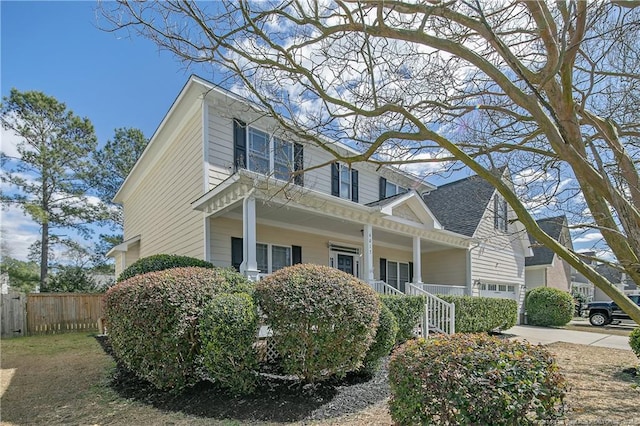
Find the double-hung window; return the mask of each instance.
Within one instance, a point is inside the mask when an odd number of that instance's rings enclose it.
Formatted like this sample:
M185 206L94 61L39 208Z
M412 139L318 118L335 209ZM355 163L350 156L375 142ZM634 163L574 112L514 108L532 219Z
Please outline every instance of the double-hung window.
M280 180L290 180L293 172L303 171L303 149L302 145L289 142L273 136L268 133L247 125L239 120L234 120L234 163L236 168L244 168L260 174L271 175ZM303 185L303 173L296 173L294 177L294 184Z
M261 273L272 273L287 266L292 266L292 248L289 246L282 246L258 243L256 246L256 253L258 269L259 269Z
M352 181L351 172L348 168L343 166L344 167L340 167L339 180L340 178L340 198L351 199L351 195L352 187L351 189Z
M405 283L410 282L410 268L408 263L392 261L387 261L387 284L388 284L398 289L404 289Z
M248 163L247 168L252 171L263 174L268 174L270 170L270 139L268 134L259 130L253 128L249 128L248 135Z
M294 153L293 144L282 140L278 138L273 138L273 154L274 164L273 171L275 178L283 180L289 180L291 173L294 169Z
M358 171L342 164L334 163L331 166L331 191L332 195L336 196L356 202L358 202Z

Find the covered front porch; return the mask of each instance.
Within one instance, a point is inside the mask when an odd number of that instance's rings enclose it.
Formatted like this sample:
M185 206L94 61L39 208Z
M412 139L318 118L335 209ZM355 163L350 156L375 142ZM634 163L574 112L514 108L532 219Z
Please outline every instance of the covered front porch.
M387 291L408 292L407 282L433 294L472 294L471 269L469 250L470 238L443 229L416 192L410 192L366 205L359 204L320 192L282 183L247 171L240 171L194 203L194 208L204 212L205 246L206 259L218 266L233 266L253 280L295 263L312 263L332 266L358 277L374 287L383 282Z

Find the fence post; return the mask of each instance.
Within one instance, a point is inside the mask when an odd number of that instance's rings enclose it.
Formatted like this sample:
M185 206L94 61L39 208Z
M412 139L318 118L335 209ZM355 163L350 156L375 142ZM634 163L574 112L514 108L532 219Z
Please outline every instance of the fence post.
M451 302L450 309L450 314L449 318L450 324L450 334L455 334L455 303Z

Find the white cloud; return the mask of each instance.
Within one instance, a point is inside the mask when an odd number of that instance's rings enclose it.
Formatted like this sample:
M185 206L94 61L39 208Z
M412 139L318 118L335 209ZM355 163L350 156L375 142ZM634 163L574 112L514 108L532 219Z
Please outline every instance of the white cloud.
M27 260L28 253L30 245L39 239L40 235L38 226L18 208L13 206L9 206L0 211L0 237L2 244L7 250L9 255L14 258L21 260Z
M22 139L21 137L17 135L11 130L7 130L1 127L0 140L0 150L6 155L10 157L20 157L16 147Z
M573 243L576 244L592 244L601 241L603 238L602 234L598 231L594 231L592 232L586 233L578 237L573 239Z

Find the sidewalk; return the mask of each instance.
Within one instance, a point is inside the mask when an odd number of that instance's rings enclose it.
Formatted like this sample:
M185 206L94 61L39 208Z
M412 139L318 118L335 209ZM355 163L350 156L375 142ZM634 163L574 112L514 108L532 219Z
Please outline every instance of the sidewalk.
M557 342L562 342L619 349L627 350L631 350L628 342L630 337L599 333L568 330L541 327L527 326L516 326L508 330L503 331L508 334L513 334L516 339L521 340L525 340L533 344L547 344Z

